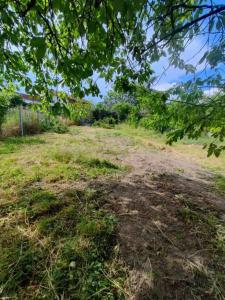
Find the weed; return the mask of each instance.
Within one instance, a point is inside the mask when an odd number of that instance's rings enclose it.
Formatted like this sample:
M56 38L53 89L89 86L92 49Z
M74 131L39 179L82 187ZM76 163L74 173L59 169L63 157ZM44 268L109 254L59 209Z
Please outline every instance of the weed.
M215 184L217 189L223 193L225 193L225 177L221 175L216 175L214 181L215 179Z
M112 274L108 262L114 259L114 248L115 242L114 235L116 222L114 217L99 208L102 198L99 193L90 189L85 190L70 190L60 199L50 191L38 188L29 188L20 192L20 197L16 203L8 205L7 210L9 214L20 211L21 217L16 220L17 226L10 226L10 222L0 233L0 295L4 297L11 297L23 299L27 298L32 299L40 298L53 299L57 298L76 299L124 299L124 294L118 286L114 286L114 282L118 280L123 285L124 277L122 267L114 263L115 270Z
M75 233L75 228L77 221L78 216L77 208L72 205L67 207L66 207L61 210L54 215L53 215L49 217L45 217L40 220L38 224L38 228L39 232L43 235L50 235L55 237L66 236L73 236Z
M51 156L58 161L64 163L69 163L73 158L74 154L70 151L63 149L59 150L58 150L54 152L53 153Z
M24 289L28 286L31 281L34 286L36 286L43 275L42 272L46 252L28 239L22 236L14 229L14 230L8 232L4 235L1 234L0 261L0 295L5 295L17 298L18 295L23 293L23 289Z
M2 138L0 141L0 154L7 154L15 152L21 149L23 145L31 145L44 144L45 142L43 139L35 137L9 137L7 138Z
M205 293L205 297L212 297L212 299L224 299L224 282L225 278L224 274L225 254L225 223L218 217L216 212L210 211L199 207L195 204L191 203L188 201L183 201L185 206L178 210L177 216L183 221L189 225L189 229L196 233L203 248L208 254L208 261L201 261L201 257L196 257L194 262L190 260L186 263L193 273L195 284L191 287L192 297L197 299Z
M197 221L199 220L199 216L198 213L197 213L189 208L190 207L185 207L183 208L182 208L178 210L178 215L177 213L178 217L179 217L186 222Z
M93 126L97 127L101 127L105 129L111 129L115 127L116 121L114 118L110 117L105 117L104 119L95 121L93 124Z
M83 156L79 156L81 157L77 158L76 162L92 168L107 169L112 169L116 170L120 168L116 165L106 160L101 160L97 158L88 158Z

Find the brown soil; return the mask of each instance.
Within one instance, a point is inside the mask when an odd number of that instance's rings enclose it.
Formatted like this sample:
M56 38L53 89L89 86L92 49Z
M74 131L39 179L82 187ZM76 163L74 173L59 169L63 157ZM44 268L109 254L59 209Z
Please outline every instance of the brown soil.
M107 184L105 182L99 185L107 192L109 199L107 208L114 212L118 219L118 239L120 246L120 255L128 270L129 278L126 283L128 294L127 299L143 300L148 299L215 299L204 275L211 274L212 254L210 247L210 242L215 234L204 223L198 220L198 214L204 218L209 212L214 214L219 218L224 218L225 210L225 199L221 196L217 195L212 185L212 174L178 154L165 151L145 151L135 150L122 159L123 163L131 166L132 171L124 177ZM188 209L194 211L193 216L179 213Z

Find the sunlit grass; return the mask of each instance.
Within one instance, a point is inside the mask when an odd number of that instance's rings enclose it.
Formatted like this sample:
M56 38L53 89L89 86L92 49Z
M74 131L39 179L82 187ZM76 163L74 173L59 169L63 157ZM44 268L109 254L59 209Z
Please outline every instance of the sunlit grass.
M114 252L114 244L115 218L100 208L104 202L104 197L93 189L78 190L74 185L92 178L112 176L125 171L124 167L120 166L110 145L105 145L102 138L96 139L96 132L85 128L80 129L75 127L69 133L61 135L53 133L49 133L33 137L2 139L0 143L1 158L0 163L0 208L1 212L0 223L0 297L24 298L33 299L41 298L52 299L63 297L85 299L91 298L95 294L102 298L124 299L123 287L124 275L122 267L116 263L116 258ZM113 262L113 270L110 264L111 258Z
M65 134L47 133L33 137L4 138L0 140L0 208L1 212L0 225L0 297L25 298L31 299L40 298L54 299L58 297L88 299L95 295L101 299L124 299L124 274L121 265L117 264L114 251L115 217L101 209L106 196L90 188L81 189L77 188L82 182L87 183L95 178L106 181L122 176L128 167L122 164L120 157L124 157L135 149L143 151L165 151L195 162L218 173L215 182L216 186L220 191L224 191L225 187L224 177L219 173L225 169L225 156L207 158L207 154L200 144L185 140L171 146L165 144L166 137L145 129L131 127L124 124L111 129L84 127L71 127L70 132ZM200 222L199 213L188 207L179 212L179 216L185 222ZM220 223L215 223L215 233L218 237L217 247L224 248L224 228L216 227ZM115 261L113 270L109 270L110 258Z
M220 172L224 172L225 168L225 152L222 152L219 157L212 156L207 158L207 150L203 148L204 144L209 142L212 140L208 137L204 136L197 140L193 140L185 138L184 140L179 141L171 146L166 144L166 135L157 133L153 131L142 128L137 128L129 126L125 124L122 124L117 127L120 135L127 136L131 137L133 140L146 146L155 148L159 150L166 150L176 152L184 157L188 158L192 161L196 162L212 171Z

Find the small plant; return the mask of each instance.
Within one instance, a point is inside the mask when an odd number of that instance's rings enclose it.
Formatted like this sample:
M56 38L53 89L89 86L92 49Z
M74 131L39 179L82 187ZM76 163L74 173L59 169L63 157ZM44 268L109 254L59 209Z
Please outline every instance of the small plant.
M52 157L56 160L62 163L68 163L73 160L73 158L74 154L72 152L65 149L62 149L55 151L52 153Z
M74 299L124 299L123 289L119 287L124 284L124 275L122 267L116 263L114 250L115 240L114 236L116 222L115 217L98 208L103 199L101 194L89 189L85 191L79 190L71 190L60 199L50 191L38 188L29 188L21 193L21 198L15 203L6 207L3 211L14 214L18 213L22 217L17 217L17 226L8 227L0 232L0 296L22 299L28 298L53 299L57 298ZM114 268L112 273L109 264L112 260Z
M104 119L96 121L93 124L93 126L97 127L101 127L106 129L110 129L114 128L116 123L117 123L115 119L111 117L105 117Z
M64 134L64 133L68 133L69 131L68 127L64 124L58 121L56 121L52 129L55 133Z
M69 132L68 126L67 126L58 120L57 118L53 117L48 117L42 121L41 126L44 132L45 131L53 131L53 132L61 134Z
M216 177L215 175L215 184L219 191L222 191L220 192L225 193L225 177L221 175L217 175Z
M92 168L98 168L102 169L103 168L110 169L114 169L116 170L120 168L116 165L106 160L101 160L97 158L88 158L84 156L81 156L75 161L81 164L85 165Z
M188 222L197 221L199 220L199 216L198 213L197 213L189 208L190 207L186 207L179 209L179 210L177 214L179 218L180 217L183 220L188 223Z

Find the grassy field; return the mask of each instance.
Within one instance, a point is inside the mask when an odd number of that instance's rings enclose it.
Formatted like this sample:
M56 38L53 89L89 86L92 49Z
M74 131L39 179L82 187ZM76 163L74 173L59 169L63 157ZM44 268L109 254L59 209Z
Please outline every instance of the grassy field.
M164 137L142 129L136 129L122 125L112 129L108 129L84 127L71 127L69 133L63 134L50 133L20 138L5 138L0 141L0 213L0 297L7 297L15 299L123 299L127 296L126 281L127 271L125 265L121 262L116 238L117 217L105 208L108 196L103 189L97 188L96 182L108 182L114 180L118 180L130 171L130 166L125 163L122 158L135 149L154 149L158 151L171 151L187 158L215 172L215 181L217 188L223 192L225 188L224 172L225 168L225 157L223 153L219 158L207 158L206 154L201 145L190 142L181 142L173 146L166 146ZM185 217L192 217L185 211Z
M105 146L98 133L74 127L69 134L47 134L33 137L15 138L5 138L0 143L1 160L0 165L1 179L0 188L1 230L0 237L1 241L0 268L0 295L27 299L45 297L53 300L57 294L66 297L85 299L103 297L110 299L115 295L119 297L121 293L120 283L123 279L123 274L116 262L116 255L114 247L114 230L115 220L113 216L100 209L104 202L104 195L91 188L83 190L79 184L97 177L108 177L124 171L124 167L118 164L115 156L111 159L112 148ZM107 264L103 263L107 257Z

